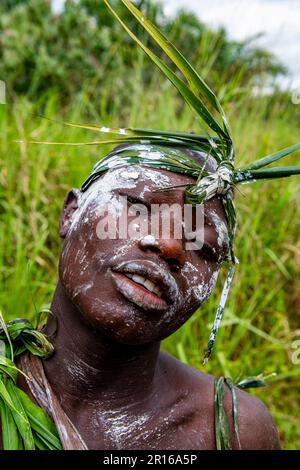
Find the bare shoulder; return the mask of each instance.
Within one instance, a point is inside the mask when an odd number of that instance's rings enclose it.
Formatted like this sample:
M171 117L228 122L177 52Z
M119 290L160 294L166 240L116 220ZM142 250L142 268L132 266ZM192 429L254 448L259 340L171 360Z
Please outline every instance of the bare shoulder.
M241 390L237 389L237 395L239 419L239 430L242 449L257 450L276 450L280 449L280 442L278 432L271 416L268 410L261 400Z
M275 450L280 449L280 443L278 433L272 418L265 405L257 398L237 388L236 393L238 405L238 416L239 434L242 450ZM164 355L164 359L179 383L184 387L189 390L188 399L191 407L195 409L196 416L192 423L200 431L204 424L203 417L205 417L206 424L211 423L209 426L212 437L209 441L214 443L214 388L215 378L211 375L202 372L182 363L169 355ZM238 442L235 435L233 422L232 397L229 387L225 386L224 393L224 408L229 424L232 444L234 449L239 449Z

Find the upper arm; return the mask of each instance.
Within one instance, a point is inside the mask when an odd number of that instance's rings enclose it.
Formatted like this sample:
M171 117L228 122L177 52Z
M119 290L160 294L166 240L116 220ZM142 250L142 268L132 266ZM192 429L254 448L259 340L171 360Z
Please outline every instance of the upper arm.
M261 401L245 392L238 390L237 392L238 406L238 414L239 434L242 450L277 450L281 448L278 432L272 418L265 405Z

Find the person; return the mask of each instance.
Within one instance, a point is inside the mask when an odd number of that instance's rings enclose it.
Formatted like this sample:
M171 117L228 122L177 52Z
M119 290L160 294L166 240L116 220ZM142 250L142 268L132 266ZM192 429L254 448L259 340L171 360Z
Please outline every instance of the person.
M228 225L221 198L217 196L204 203L204 234L203 247L199 250L186 250L186 240L174 237L176 222L174 218L169 238L158 237L155 241L149 236L121 239L99 239L99 223L108 203L118 208L118 221L137 204L149 205L176 204L184 208L184 189L177 186L191 184L195 178L165 170L137 165L113 168L95 180L85 192L74 189L66 197L60 220L60 235L63 241L59 264L59 278L51 308L51 313L44 331L46 335L57 330L53 338L54 354L42 363L47 382L58 402L76 430L76 435L85 449L215 449L214 412L214 378L179 361L160 350L160 342L183 325L210 295L215 284L220 267L228 252ZM278 434L269 413L261 401L237 389L240 443L241 449L276 449L280 447ZM224 407L229 422L232 448L240 448L234 432L230 389L225 388ZM213 159L206 161L202 153L184 151L192 158L211 172L217 169ZM39 393L33 390L31 382L21 375L19 379L20 387L40 405ZM33 374L30 363L22 370L28 375ZM120 207L119 196L126 197L127 205ZM59 432L61 424L57 418L56 425ZM160 216L165 221L165 214L161 212Z
M212 293L223 261L229 261L230 265L203 362L207 362L211 354L237 261L234 251L234 238L237 225L233 196L236 185L300 174L300 166L269 167L274 163L300 149L297 144L257 160L241 169L235 167L235 149L227 119L217 97L180 52L129 0L122 0L123 5L169 58L168 65L133 33L108 0L103 1L119 23L170 81L196 114L204 134L131 128L111 128L71 123L64 124L108 135L110 139L80 144L123 144L97 163L80 190L72 189L65 200L60 220L60 235L64 239L59 264L59 278L51 307L51 314L43 331L37 331L27 320L14 320L6 325L0 314L0 340L5 342L0 382L0 407L4 448L95 449L280 449L279 437L271 417L262 403L235 386L229 378L215 378L186 365L160 350L160 342L181 327ZM33 142L40 144L59 144L55 142ZM14 360L20 372L17 378Z

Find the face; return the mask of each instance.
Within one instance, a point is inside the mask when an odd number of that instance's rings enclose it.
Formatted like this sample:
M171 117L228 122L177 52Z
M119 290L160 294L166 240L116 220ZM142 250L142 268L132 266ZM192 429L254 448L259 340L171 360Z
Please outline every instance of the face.
M221 202L217 197L204 204L203 246L196 250L187 249L185 235L179 237L178 224L186 223L174 213L166 213L164 204L183 209L184 201L184 187L167 190L162 188L193 183L193 178L165 171L137 166L111 170L93 184L85 193L71 192L66 200L61 219L61 234L64 239L59 266L60 279L68 296L88 322L97 330L112 339L127 344L139 344L162 340L179 328L208 297L212 291L216 282L221 263L228 250L228 234L225 213ZM141 227L147 225L150 233L154 221L150 216L150 208L154 208L159 227L156 237L141 235ZM118 228L115 232L107 230L109 238L104 239L101 229L108 228L108 213L113 213ZM126 220L131 235L121 239L120 220ZM171 222L168 236L161 230L168 214ZM140 209L142 205L148 209L148 213Z

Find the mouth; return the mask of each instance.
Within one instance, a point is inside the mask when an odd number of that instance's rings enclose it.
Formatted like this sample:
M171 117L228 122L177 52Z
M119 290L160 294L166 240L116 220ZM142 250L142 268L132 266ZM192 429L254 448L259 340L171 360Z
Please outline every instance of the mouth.
M155 312L165 312L176 299L178 296L178 287L173 277L163 269L151 261L137 261L128 262L122 263L116 267L112 268L111 275L117 289L124 297L146 311Z

